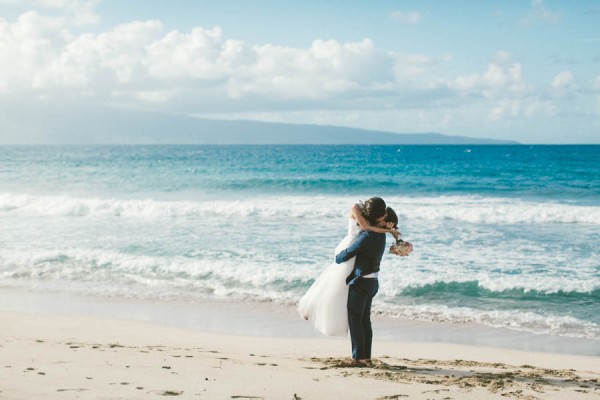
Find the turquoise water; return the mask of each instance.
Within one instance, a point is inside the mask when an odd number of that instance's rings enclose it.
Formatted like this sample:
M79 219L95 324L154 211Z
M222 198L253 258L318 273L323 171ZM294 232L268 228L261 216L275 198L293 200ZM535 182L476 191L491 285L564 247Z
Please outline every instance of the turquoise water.
M355 201L379 195L399 213L402 236L413 243L416 251L408 258L385 255L382 266L381 288L373 308L387 316L458 323L472 322L533 332L600 339L600 146L123 146L0 147L0 286L43 291L69 291L84 295L198 302L208 299L294 304L333 258L333 249L345 234L349 209Z

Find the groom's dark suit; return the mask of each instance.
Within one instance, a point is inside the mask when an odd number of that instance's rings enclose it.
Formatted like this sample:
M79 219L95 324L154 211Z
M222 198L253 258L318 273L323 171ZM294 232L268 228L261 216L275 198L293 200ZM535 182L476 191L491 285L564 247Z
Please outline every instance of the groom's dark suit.
M379 286L377 278L363 278L366 276L378 271L386 243L385 234L366 231L362 231L349 247L336 255L336 263L340 264L356 256L354 268L351 274L347 277L346 282L349 286L348 303L347 303L349 327L352 345L352 358L356 360L371 359L372 331L370 316L372 299L377 293Z

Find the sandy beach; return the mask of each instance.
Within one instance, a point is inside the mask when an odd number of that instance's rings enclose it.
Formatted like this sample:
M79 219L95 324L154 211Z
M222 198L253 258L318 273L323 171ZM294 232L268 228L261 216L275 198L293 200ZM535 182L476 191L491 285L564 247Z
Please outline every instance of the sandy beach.
M132 320L88 316L2 311L0 315L0 399L140 399L170 397L196 399L403 399L591 399L600 396L600 357L523 351L491 347L430 342L375 340L373 364L367 368L347 368L338 366L350 354L347 340L322 337L280 337L216 334Z

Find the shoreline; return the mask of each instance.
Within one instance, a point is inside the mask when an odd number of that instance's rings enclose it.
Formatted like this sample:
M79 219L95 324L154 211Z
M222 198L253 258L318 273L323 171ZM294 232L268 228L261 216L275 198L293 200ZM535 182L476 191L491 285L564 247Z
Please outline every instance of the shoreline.
M315 331L310 324L299 317L294 307L273 303L252 303L207 301L200 303L188 303L168 301L150 301L135 299L86 297L69 293L37 292L11 288L0 288L0 312L11 312L24 314L103 318L135 321L212 334L281 338L310 339L341 341L349 348L349 339L345 337L328 337ZM408 320L373 316L374 340L407 343L442 343L532 352L600 357L600 340L539 334L502 328L497 328L476 324L461 324Z

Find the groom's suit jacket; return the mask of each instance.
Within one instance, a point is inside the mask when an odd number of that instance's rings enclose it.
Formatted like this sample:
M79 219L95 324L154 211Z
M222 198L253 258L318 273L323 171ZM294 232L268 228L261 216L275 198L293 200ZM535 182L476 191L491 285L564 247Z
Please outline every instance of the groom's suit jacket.
M351 284L360 277L379 271L380 263L385 249L386 241L385 234L367 231L361 231L358 236L347 249L341 251L336 257L336 263L340 264L356 256L353 272L346 279L346 284Z

